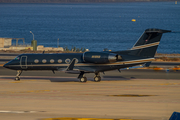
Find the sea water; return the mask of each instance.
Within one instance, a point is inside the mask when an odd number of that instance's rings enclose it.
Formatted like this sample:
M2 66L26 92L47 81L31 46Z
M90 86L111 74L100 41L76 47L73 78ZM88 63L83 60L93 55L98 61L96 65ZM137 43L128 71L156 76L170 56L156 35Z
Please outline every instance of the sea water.
M0 37L17 38L25 38L25 43L30 44L33 37L30 31L32 31L34 35L35 41L36 39L39 45L43 45L46 47L55 47L59 46L63 47L67 46L70 50L72 46L78 48L85 48L91 51L103 51L104 47L114 51L121 50L126 50L131 48L135 43L144 31L145 29L150 28L156 28L168 30L176 31L176 33L167 33L163 35L161 42L158 48L158 53L180 53L180 4L176 4L173 2L127 2L123 3L103 3L59 4L0 4ZM131 20L133 19L137 20L134 22Z

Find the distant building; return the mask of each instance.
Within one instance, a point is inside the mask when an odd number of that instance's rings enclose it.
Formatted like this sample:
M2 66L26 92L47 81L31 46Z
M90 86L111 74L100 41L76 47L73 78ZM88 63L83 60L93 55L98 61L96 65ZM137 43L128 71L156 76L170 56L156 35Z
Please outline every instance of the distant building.
M12 38L0 38L0 48L3 48L12 46Z
M28 50L33 50L33 47L29 45L25 44L25 39L23 38L0 38L0 50L12 50L16 51L25 50L30 49ZM50 47L45 47L42 45L38 45L40 46L37 46L38 51L63 51L65 50L61 47L56 48ZM18 42L20 40L24 41L23 42L23 45L19 45ZM16 40L16 45L12 45L12 40Z

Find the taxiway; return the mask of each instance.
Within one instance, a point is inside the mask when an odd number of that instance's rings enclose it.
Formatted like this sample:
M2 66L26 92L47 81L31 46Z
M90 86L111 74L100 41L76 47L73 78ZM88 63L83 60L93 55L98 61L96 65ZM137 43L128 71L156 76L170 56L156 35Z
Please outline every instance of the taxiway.
M0 68L0 119L5 120L58 120L64 117L73 118L97 118L120 119L157 120L168 120L171 114L175 111L180 111L180 76L179 71L170 71L168 72L164 71L142 70L125 70L120 73L117 71L106 72L104 76L102 73L102 82L93 82L93 74L87 74L88 79L87 83L80 83L76 75L68 74L57 72L54 74L50 71L32 71L22 72L21 81L13 81L16 71L5 69L1 67Z

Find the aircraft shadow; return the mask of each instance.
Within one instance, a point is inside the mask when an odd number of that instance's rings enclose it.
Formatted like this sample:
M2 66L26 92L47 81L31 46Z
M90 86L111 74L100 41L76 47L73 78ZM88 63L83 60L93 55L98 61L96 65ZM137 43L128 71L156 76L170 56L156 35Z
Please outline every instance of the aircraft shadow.
M37 76L39 77L32 76L34 77L29 77L23 76L22 75L21 80L25 80L23 81L28 80L48 80L52 82L80 82L78 81L80 80L75 77L67 78L69 77L61 77L63 78L59 77L41 77ZM103 76L102 79L102 81L122 81L131 80L131 79L119 76ZM0 79L9 80L10 80L14 81L15 77L0 77ZM94 79L89 77L88 76L87 81L94 81Z
M78 82L80 81L76 78L55 78L45 77L47 78L43 77L27 77L23 76L22 75L21 80L25 80L23 81L28 80L39 80L37 81L43 80L47 80L53 82ZM14 81L15 79L15 77L0 77L0 79L1 79L8 80L6 79Z

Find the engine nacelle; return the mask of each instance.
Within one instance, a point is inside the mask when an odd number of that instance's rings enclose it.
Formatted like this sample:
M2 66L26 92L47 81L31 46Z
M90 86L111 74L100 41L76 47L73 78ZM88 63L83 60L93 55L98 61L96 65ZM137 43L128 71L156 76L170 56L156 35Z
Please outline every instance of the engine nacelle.
M83 58L84 62L93 63L103 63L101 64L115 62L119 60L122 60L122 57L119 55L112 53L98 52L86 52L83 54Z

